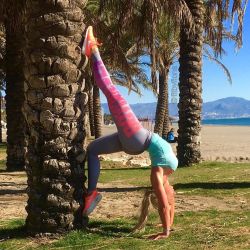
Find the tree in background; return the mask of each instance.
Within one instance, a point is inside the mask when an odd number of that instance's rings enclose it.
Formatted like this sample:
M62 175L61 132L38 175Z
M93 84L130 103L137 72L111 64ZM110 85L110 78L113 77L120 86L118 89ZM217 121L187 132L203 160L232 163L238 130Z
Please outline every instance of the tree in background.
M156 111L154 132L166 137L166 133L170 130L169 112L168 105L169 101L168 96L168 81L170 68L176 58L177 58L179 46L178 45L178 41L179 29L177 29L171 20L164 15L161 19L159 24L156 30L156 56L158 62L157 66L159 73L159 83L158 81L159 89L158 94Z
M168 130L169 125L168 102L168 80L169 70L175 56L178 45L178 35L180 23L184 22L187 26L191 26L192 20L192 16L190 11L184 1L162 1L158 0L152 1L145 0L139 1L124 0L116 3L108 0L101 0L101 9L106 8L111 8L116 13L120 13L117 15L118 23L117 28L113 30L114 38L112 44L115 48L125 29L131 32L132 41L136 41L135 46L137 52L141 52L141 55L145 55L150 56L150 63L144 63L150 66L151 70L151 87L156 94L157 92L157 103L154 132L162 135L164 125L164 133ZM157 71L159 75L159 82L157 79Z
M90 0L87 5L86 22L94 26L94 30L98 38L103 44L103 45L100 49L102 53L102 57L109 70L112 79L114 83L128 88L129 90L140 94L140 85L146 88L151 88L150 83L147 78L145 71L141 66L139 59L139 57L143 52L136 49L136 43L137 39L134 38L129 30L125 30L118 36L115 31L119 29L119 11L115 15L110 6L102 9L99 14L100 4L101 4L99 0ZM101 110L99 88L95 86L93 78L88 78L92 80L91 84L93 87L93 98L95 138L101 136L101 132L102 114ZM89 68L89 73L91 76L91 68ZM116 2L119 4L123 4L123 2ZM92 117L90 121L92 121Z
M87 92L88 92L88 105L89 123L89 128L90 132L89 134L90 136L94 136L95 134L94 115L93 106L93 82L91 78L92 78L91 70L89 69L87 69L86 72L85 80Z
M5 88L5 66L4 62L5 54L5 32L4 25L0 23L0 122L1 120L0 129L0 141L2 144L2 111L3 113L2 106L2 92Z
M93 110L94 116L95 134L95 138L98 138L102 136L102 113L100 97L99 89L96 84L95 86L94 84L93 89Z
M203 4L203 0L193 0L189 1L186 1L189 8L194 18L195 30L192 35L186 27L182 25L180 32L180 56L179 60L180 68L179 67L180 75L179 91L180 89L178 109L179 107L179 121L177 155L180 166L187 165L200 162L201 157L200 148L201 115L202 101L201 93L202 89L202 63L203 29L204 8Z
M24 101L24 86L23 63L24 35L23 16L23 9L25 4L25 0L15 1L12 0L8 1L3 0L0 5L0 15L5 27L6 39L6 52L4 61L5 65L6 97L5 95L6 105L7 133L7 171L19 170L23 170L25 164L24 160L25 146L25 123L22 108Z
M179 89L180 91L178 109L179 107L178 137L177 156L180 166L188 166L201 161L201 151L200 147L201 139L201 127L202 89L202 55L204 36L205 32L207 36L207 39L217 54L222 53L222 43L225 33L224 21L232 17L231 20L233 20L234 13L238 13L238 30L235 37L239 47L242 43L242 29L244 12L247 1L243 5L243 1L233 1L232 8L230 12L230 0L224 1L213 0L205 2L201 0L191 0L186 2L187 6L192 14L194 21L194 28L191 33L188 26L184 24L181 26L180 35L180 49L179 68L180 76Z

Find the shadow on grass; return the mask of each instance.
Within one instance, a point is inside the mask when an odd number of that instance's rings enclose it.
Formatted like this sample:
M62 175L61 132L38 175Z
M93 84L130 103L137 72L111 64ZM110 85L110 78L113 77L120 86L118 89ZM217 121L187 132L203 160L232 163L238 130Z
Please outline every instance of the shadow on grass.
M26 186L28 185L24 184L19 184L18 187L18 189L10 189L11 187L16 188L17 186L17 184L14 182L1 182L0 185L0 196L3 195L21 194L22 194L26 193Z
M101 171L105 170L106 171L118 171L123 170L121 171L126 170L131 170L129 171L138 170L148 170L152 168L150 167L125 167L127 168L123 167L125 168L101 168ZM88 168L84 169L87 170L88 170Z
M8 228L0 229L0 242L2 242L6 240L13 239L22 239L27 237L28 235L26 231L26 227L23 225L20 226L15 228Z
M0 196L3 195L10 195L23 194L27 193L26 191L26 187L25 189L21 189L17 190L6 189L0 190Z
M7 143L5 142L1 142L0 145L0 149L6 149L7 147Z
M10 172L6 170L0 170L0 174L3 175L10 176L14 176L18 177L16 176L22 176L20 177L25 176L23 177L27 176L26 172L22 170L18 171L12 171Z
M124 225L124 222L110 221L92 221L94 222L90 222L88 228L91 233L96 234L103 236L114 237L124 237L124 235L130 234L132 231L132 226L130 225Z
M208 183L198 182L194 182L192 183L178 183L174 185L174 189L176 190L181 189L198 188L203 189L229 189L246 188L250 188L250 182L224 182L212 183L214 182Z
M0 174L2 172L6 172L6 160L4 159L2 160L0 160Z
M99 191L104 192L109 192L107 193L112 192L116 193L129 192L133 192L143 190L147 190L152 188L150 187L146 186L148 187L124 187L120 188L122 187L106 188L98 188Z

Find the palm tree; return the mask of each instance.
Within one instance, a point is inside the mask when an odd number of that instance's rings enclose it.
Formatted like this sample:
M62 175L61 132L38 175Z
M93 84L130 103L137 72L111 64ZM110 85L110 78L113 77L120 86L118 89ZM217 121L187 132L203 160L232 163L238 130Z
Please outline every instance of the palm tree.
M5 67L4 63L5 51L5 32L4 25L0 23L0 122L2 122L2 90L4 89L5 81ZM0 124L0 143L2 143L2 124Z
M200 146L201 118L202 99L201 95L202 91L202 63L203 29L204 6L202 0L192 0L186 2L191 11L195 22L195 33L191 34L182 25L180 32L180 56L179 60L180 68L179 67L180 75L180 81L179 85L180 95L178 107L179 109L179 121L177 155L180 166L187 165L200 162L201 159Z
M169 71L172 64L174 60L178 54L178 39L179 29L173 29L173 22L166 16L163 15L157 28L156 37L156 44L157 42L156 51L158 64L159 74L159 87L156 112L155 121L154 132L162 136L164 130L164 134L169 130L169 126L170 122L169 123L168 96L168 83Z
M5 79L5 66L4 62L5 54L5 45L6 41L4 40L6 40L5 35L5 29L3 24L1 22L0 25L0 80L1 86Z
M22 110L24 99L24 78L22 69L23 61L23 49L24 41L22 21L22 11L24 4L23 0L17 2L12 0L8 1L3 0L0 5L0 11L1 21L4 23L6 36L6 51L4 63L5 63L6 98L7 136L7 170L11 171L14 170L24 170L25 134L25 125Z
M102 113L100 97L99 89L96 84L95 86L94 84L93 89L93 104L94 122L95 134L95 138L98 138L102 136Z
M86 87L88 90L88 107L89 121L90 135L93 136L95 135L94 115L93 106L93 82L92 78L91 71L89 68L86 72L85 80L86 82Z
M112 44L115 48L118 46L120 37L121 37L125 30L130 30L132 37L136 42L137 53L139 51L143 54L149 55L151 60L150 66L151 68L152 89L158 96L155 120L154 132L162 135L164 128L164 134L169 127L168 100L168 76L170 67L176 54L176 50L178 46L177 38L179 30L179 23L184 22L191 27L192 19L191 14L184 1L151 1L145 0L133 2L128 0L120 1L116 3L106 0L101 0L101 10L104 8L111 9L116 13L117 11L117 28L113 30L114 36ZM157 85L156 70L159 74L159 81ZM165 120L166 129L164 127L164 120Z
M117 2L110 0L101 0L101 9L108 8L119 14L117 18L119 24L114 32L113 46L116 47L123 30L129 29L135 36L139 38L140 45L149 47L152 65L152 82L154 89L156 86L156 71L157 57L155 39L156 41L156 33L162 13L172 18L174 28L182 26L181 31L180 46L182 46L180 54L180 100L179 109L180 121L179 138L178 156L180 159L180 165L188 165L200 161L200 125L202 100L201 99L201 65L203 38L203 30L207 33L210 42L213 48L220 54L222 48L221 43L223 38L224 26L224 20L231 16L236 12L238 13L238 19L239 27L236 36L239 47L241 44L241 36L244 11L247 1L243 5L241 1L237 0L233 1L231 13L229 13L229 0L223 1L214 0L206 1L169 1L153 0L155 1L142 0L135 3L129 0L125 0ZM205 19L204 15L204 8L206 4L207 8L207 17ZM208 25L216 19L216 25ZM136 11L140 15L133 15ZM204 18L206 25L204 26Z
M138 58L140 54L136 49L136 39L127 31L120 35L118 40L114 47L114 31L118 29L117 25L119 25L116 19L116 15L110 15L112 9L108 8L102 11L101 15L98 15L98 11L100 6L100 0L89 0L87 6L87 17L86 22L94 25L97 36L103 44L101 48L102 52L102 56L108 68L114 83L128 88L128 89L140 94L140 89L138 85L139 84L146 88L150 88L150 84L143 69L142 69ZM101 129L102 121L101 108L99 94L99 90L93 82L93 100L94 116L95 138L101 136Z
M26 226L29 232L64 232L78 226L78 213L80 194L83 182L83 166L86 150L85 143L87 119L87 107L88 97L86 92L82 67L85 59L81 54L78 47L82 42L82 35L85 27L83 10L86 2L77 0L67 1L39 1L27 0L26 23L25 35L27 43L25 49L25 98L24 111L29 131L28 142L28 150L26 156L26 167L28 179L28 197Z
M246 4L242 4L242 1L233 1L232 9L230 13L229 8L229 1L221 1L213 0L209 1L195 0L185 1L192 14L194 22L194 31L190 33L187 26L183 25L181 26L180 37L180 56L179 60L180 66L179 70L180 74L179 91L180 89L179 100L179 121L177 155L180 166L188 166L201 161L201 154L200 147L201 139L200 135L201 131L201 117L202 99L201 95L202 91L202 59L203 37L203 33L206 32L209 42L218 55L222 52L222 43L225 33L224 21L235 14L233 13L238 13L238 25L239 27L236 36L237 43L240 48L242 41L242 29L244 12ZM216 22L210 26L210 22Z
M25 126L24 117L22 112L22 108L24 101L24 86L23 63L24 32L22 24L21 26L20 24L18 29L13 29L11 20L5 20L6 36L6 61L5 59L6 67L6 108L7 130L7 160L6 165L8 171L19 170L24 170L24 166L25 164L24 160L25 138Z
M99 88L95 85L94 80L94 78L90 69L88 69L86 73L86 77L88 88L88 93L89 99L88 104L89 120L90 130L90 134L96 138L98 138L102 136L102 122L101 103L100 99Z

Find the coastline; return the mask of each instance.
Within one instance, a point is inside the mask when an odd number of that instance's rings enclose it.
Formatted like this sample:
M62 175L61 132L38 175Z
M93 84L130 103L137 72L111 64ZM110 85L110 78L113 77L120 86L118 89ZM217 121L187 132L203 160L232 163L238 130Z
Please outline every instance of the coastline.
M243 117L239 118L224 118L216 119L218 118L210 119L203 119L201 122L202 125L214 125L231 126L250 126L250 117Z

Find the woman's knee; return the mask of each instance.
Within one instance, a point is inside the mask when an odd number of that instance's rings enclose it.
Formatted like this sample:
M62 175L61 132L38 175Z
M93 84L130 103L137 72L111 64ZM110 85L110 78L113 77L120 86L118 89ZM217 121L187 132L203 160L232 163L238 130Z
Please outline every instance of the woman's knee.
M98 146L96 142L94 141L92 142L88 145L87 150L88 155L98 155Z

